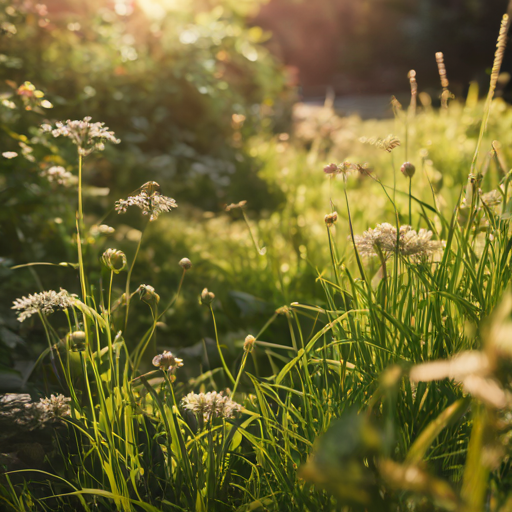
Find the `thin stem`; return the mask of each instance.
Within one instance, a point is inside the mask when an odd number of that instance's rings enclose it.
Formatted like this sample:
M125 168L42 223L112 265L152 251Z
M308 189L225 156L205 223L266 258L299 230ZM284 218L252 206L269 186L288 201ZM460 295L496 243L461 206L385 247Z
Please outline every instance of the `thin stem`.
M412 177L410 177L409 186L409 225L412 226Z
M223 356L219 340L215 317L211 303L209 306L213 321L216 341L217 346L218 350L224 370L225 370L226 374L234 385L235 385L235 380L228 367Z
M246 363L249 352L248 351L244 351L244 353L240 368L234 386L231 396L235 397L235 393L237 389L241 376L243 373Z
M131 266L130 267L127 276L125 293L126 303L126 314L125 319L124 332L127 332L127 326L129 317L130 295L130 290L129 292L130 286L131 276L136 262L141 245L144 234L147 227L148 223L146 223L142 231Z

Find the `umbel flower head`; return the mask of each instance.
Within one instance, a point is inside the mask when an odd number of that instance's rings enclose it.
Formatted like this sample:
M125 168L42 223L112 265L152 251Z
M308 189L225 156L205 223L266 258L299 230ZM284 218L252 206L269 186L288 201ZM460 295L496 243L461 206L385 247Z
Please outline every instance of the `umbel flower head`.
M65 122L56 122L56 128L44 123L41 127L44 132L51 132L54 137L58 137L63 136L69 138L78 148L79 155L86 156L96 150L103 151L105 147L103 142L108 141L117 145L121 140L116 138L114 132L109 130L102 122L91 123L91 117L86 117L82 120L68 120Z
M65 290L61 288L60 292L53 291L46 291L39 293L31 294L27 297L18 298L13 303L12 309L17 309L18 321L22 322L33 315L39 313L46 315L52 314L55 310L64 310L74 305L76 296L70 294Z
M120 214L126 213L128 207L132 206L136 206L142 210L143 215L150 215L150 221L156 220L161 213L170 212L174 208L179 207L174 199L166 196L161 195L159 191L160 187L158 183L154 182L146 182L140 189L140 193L134 196L130 196L126 199L121 199L115 202L115 210Z
M370 228L361 235L356 235L354 238L356 247L361 256L376 256L380 254L387 258L397 252L403 256L409 256L417 258L421 258L429 256L442 249L443 242L430 240L433 235L432 231L421 229L417 232L408 225L401 226L398 237L396 227L388 223L383 223L378 225L374 229Z
M183 367L183 360L174 356L170 351L164 351L163 353L158 355L153 358L152 363L154 366L159 368L165 371L174 372L178 368Z
M185 396L182 401L182 407L193 412L196 416L201 417L207 422L216 418L233 418L238 411L239 413L242 409L241 405L221 393L214 391L213 392L201 393L197 394L192 392Z
M72 399L61 394L55 395L52 394L50 398L42 398L37 405L43 421L49 421L61 418L70 415L70 407L68 404Z

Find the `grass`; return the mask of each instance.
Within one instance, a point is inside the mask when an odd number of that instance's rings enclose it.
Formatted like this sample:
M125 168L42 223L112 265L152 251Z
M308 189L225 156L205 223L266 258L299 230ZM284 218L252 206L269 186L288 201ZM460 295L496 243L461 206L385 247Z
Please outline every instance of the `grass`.
M97 247L83 243L88 217L82 210L82 157L78 154L79 181L76 229L80 294L64 312L68 328L52 327L52 317L39 313L49 344L38 362L49 369L44 388L71 398L69 413L52 422L53 448L42 467L2 472L0 498L4 510L220 511L285 510L408 510L507 511L511 507L509 465L510 397L510 213L508 149L492 139L510 130L512 110L500 99L481 105L473 88L464 104L454 102L438 113L423 95L423 108L414 115L397 107L395 120L361 122L354 118L338 119L327 106L317 118L298 125L296 134L251 140L253 157L261 161L260 177L281 200L279 208L256 219L250 209L193 221L196 212L165 214L132 239L125 282L111 254L103 271L91 268L98 259ZM152 368L150 361L167 342L158 328L178 321L194 314L214 343L209 351L205 340L201 357L214 358L206 371L185 373L192 360L167 368ZM436 254L412 258L393 240L395 250L375 247L376 257L366 258L357 249L358 234L382 222L428 229L445 246ZM243 407L238 414L206 415L183 406L187 393L218 390ZM235 331L227 342L226 327L231 314L224 290L238 290L234 297L248 308L255 341L252 352L242 341L249 332ZM157 285L164 282L170 244L188 250L195 267L180 271L174 291ZM209 277L221 291L219 300L203 292L201 309L188 310L184 296L196 270L201 278ZM323 177L321 167L330 161L350 161L332 178ZM388 132L394 132L403 144L389 151L380 147ZM404 159L413 162L417 171L409 181L398 172ZM147 319L141 334L131 327L143 308ZM141 276L154 275L156 288L132 283ZM456 363L467 353L481 362L476 368ZM326 226L323 216L337 211L337 224ZM481 191L496 190L493 201ZM362 171L345 176L346 168ZM164 267L159 278L154 266Z

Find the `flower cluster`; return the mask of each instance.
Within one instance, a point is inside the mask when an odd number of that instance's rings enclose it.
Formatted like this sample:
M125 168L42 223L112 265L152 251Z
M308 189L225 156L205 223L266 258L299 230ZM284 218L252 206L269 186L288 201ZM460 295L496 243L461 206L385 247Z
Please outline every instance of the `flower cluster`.
M203 418L205 422L209 421L216 418L233 418L238 411L239 413L242 409L241 405L221 393L215 391L211 392L197 394L192 392L185 396L182 401L182 407L193 412L198 416Z
M121 199L116 201L115 210L120 214L126 213L128 207L132 206L136 206L141 209L144 215L150 215L150 221L156 220L161 213L170 212L174 208L179 207L174 199L160 194L155 188L159 188L159 185L155 182L149 182L142 186L138 195L130 196L126 199Z
M164 351L163 353L158 355L153 358L152 363L154 366L159 368L164 371L168 371L172 373L178 368L183 367L183 360L174 356L170 351Z
M52 314L55 310L64 310L74 305L75 301L75 296L70 294L65 290L61 288L60 292L52 291L46 291L39 293L31 294L27 297L18 298L13 303L12 309L18 310L18 321L22 322L33 315L39 313L46 315Z
M78 178L61 166L53 166L41 172L41 176L46 177L50 183L56 183L65 187L69 187L74 185L78 183Z
M117 274L126 269L128 265L126 255L121 251L116 249L108 248L103 254L101 260L102 262L108 269Z
M18 155L18 153L11 151L7 151L2 153L2 156L7 159L11 159L17 157Z
M360 255L370 257L382 254L386 258L392 256L396 251L403 256L411 256L417 258L426 257L443 248L443 242L433 241L431 239L433 235L432 231L421 229L417 233L412 227L408 225L401 226L398 237L396 227L388 223L378 224L374 229L370 228L361 235L356 235L354 238L356 246Z
M104 150L104 140L116 144L120 143L120 139L116 138L114 132L109 130L102 122L91 123L91 117L86 117L82 120L68 120L65 122L56 122L56 128L44 123L41 128L45 132L51 132L54 137L64 136L70 139L77 146L80 155L86 156L96 150L100 151Z
M332 213L325 215L324 220L325 220L325 224L329 227L334 225L337 222L338 216L337 212L332 212Z
M356 163L352 163L348 161L346 161L337 165L333 163L326 165L323 170L326 175L333 176L338 174L342 174L345 179L348 175L354 172L359 172L360 174L367 175L370 171L369 164L367 163L360 164Z
M49 421L61 418L70 415L70 407L67 403L71 401L71 398L65 397L61 394L56 395L56 396L52 394L50 398L42 398L37 405L42 417L42 421Z

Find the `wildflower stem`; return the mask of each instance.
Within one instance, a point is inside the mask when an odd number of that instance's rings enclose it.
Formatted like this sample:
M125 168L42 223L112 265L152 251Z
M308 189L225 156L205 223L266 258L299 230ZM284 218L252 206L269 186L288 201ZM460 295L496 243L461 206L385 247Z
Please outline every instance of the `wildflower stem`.
M242 210L242 214L249 231L252 240L254 245L257 250L258 254L262 256L266 254L266 247L262 247L260 248L258 243L253 233L251 228L247 217L243 209Z
M229 370L224 358L220 345L218 334L215 317L211 303L209 306L213 321L216 341L217 346L218 350L224 370L225 370L226 374L234 385L236 385L235 379Z
M244 351L244 352L240 368L234 386L231 396L234 397L242 374L243 374L249 352L248 351Z
M186 273L186 269L183 269L183 271L177 291L174 297L173 297L169 303L158 316L157 320L158 320L169 310L179 297L184 279Z
M409 183L409 225L412 226L412 177L410 177L409 180L410 180Z
M126 314L125 319L124 332L128 331L127 330L127 326L129 317L130 295L130 285L131 277L137 258L141 245L144 234L147 227L148 223L146 223L142 231L136 250L134 257L127 274L126 287L125 291L126 305Z

